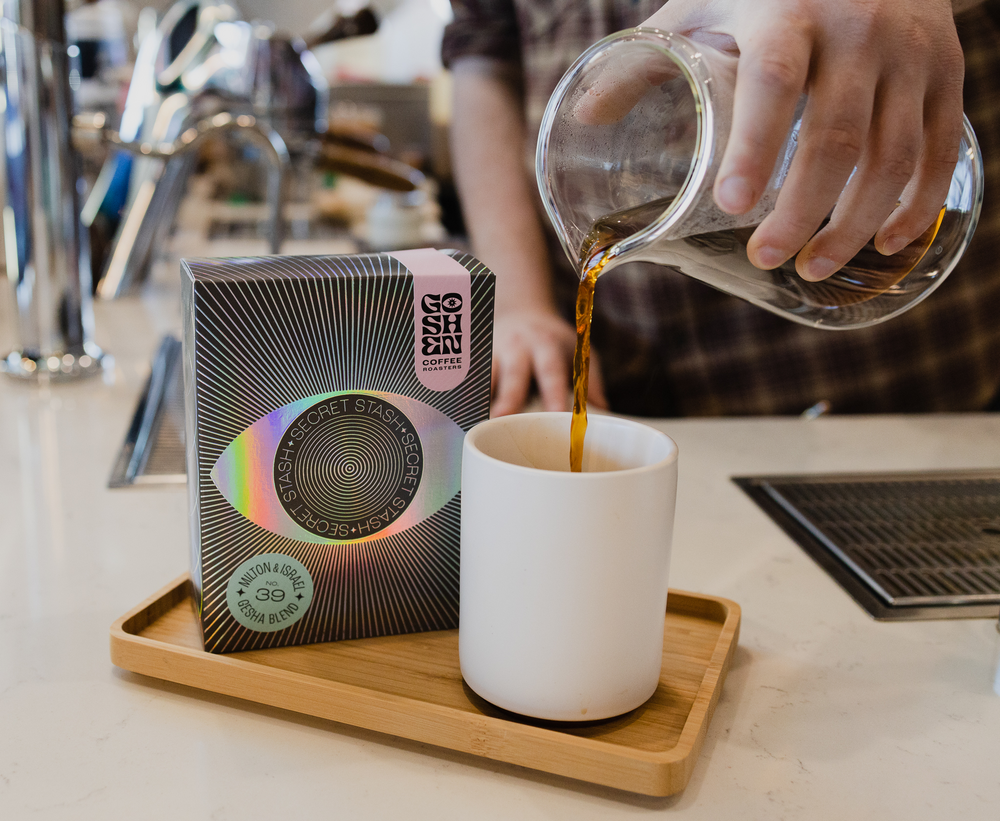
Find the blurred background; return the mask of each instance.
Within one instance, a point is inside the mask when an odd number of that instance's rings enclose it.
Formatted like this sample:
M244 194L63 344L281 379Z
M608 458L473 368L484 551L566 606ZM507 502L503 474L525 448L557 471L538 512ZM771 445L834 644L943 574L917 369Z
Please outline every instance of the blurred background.
M91 265L91 289L98 301L135 293L162 274L176 280L179 256L237 256L267 253L345 253L428 246L461 247L464 231L451 177L447 141L451 87L439 57L441 35L452 14L447 0L294 0L282 3L259 0L95 0L61 0L47 5L63 11L72 113L71 142L84 238L81 254ZM10 38L27 24L10 9L31 4L5 2L5 56L16 59ZM0 172L8 176L25 164L10 127L3 136L7 160ZM19 214L27 205L7 202L29 185L4 180L6 214ZM4 107L9 126L27 116L20 114L8 86ZM5 248L0 258L7 269L18 265ZM5 235L22 230L5 219ZM276 171L281 171L279 202L274 189ZM0 300L12 301L6 287Z

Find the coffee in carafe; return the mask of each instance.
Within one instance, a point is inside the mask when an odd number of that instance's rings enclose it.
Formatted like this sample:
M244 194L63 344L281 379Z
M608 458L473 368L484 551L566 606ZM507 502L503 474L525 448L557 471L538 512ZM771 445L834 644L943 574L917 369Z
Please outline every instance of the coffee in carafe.
M754 230L773 208L795 153L800 117L792 126L768 184L756 206L745 214L727 215L716 206L712 190L729 135L737 58L679 35L641 28L620 32L595 44L577 60L557 86L544 113L536 153L536 175L545 208L565 251L581 272L577 309L578 343L574 366L574 424L572 465L579 465L585 426L589 326L597 278L630 261L650 262L691 277L793 321L818 328L847 329L870 326L899 315L928 296L947 277L967 247L977 223L983 196L982 158L973 132L966 118L950 189L935 222L915 241L895 255L883 256L870 241L845 267L823 282L808 282L797 275L792 260L770 271L753 266L745 249Z
M602 275L629 261L651 262L679 272L797 322L819 328L846 329L873 325L902 313L929 295L948 275L968 245L976 225L982 201L982 160L975 137L966 119L956 166L937 224L898 255L882 256L869 244L843 271L822 283L805 282L788 263L768 272L757 268L747 259L746 242L773 207L794 157L800 120L795 121L759 203L747 214L727 215L715 205L712 189L730 131L737 58L678 35L640 28L613 34L586 51L561 80L543 115L536 155L536 175L545 208L568 257L577 265L593 230L611 244ZM619 101L607 113L608 88ZM595 99L605 106L604 116L594 116Z

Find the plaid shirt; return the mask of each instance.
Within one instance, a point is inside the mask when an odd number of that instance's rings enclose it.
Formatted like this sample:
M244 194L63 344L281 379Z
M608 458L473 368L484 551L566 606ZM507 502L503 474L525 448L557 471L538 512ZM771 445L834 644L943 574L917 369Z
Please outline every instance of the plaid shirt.
M609 399L615 411L639 415L690 416L799 413L825 399L839 413L971 411L986 409L1000 390L1000 201L995 196L1000 166L1000 0L989 0L956 19L966 56L965 109L980 142L985 161L986 193L980 222L971 245L957 267L932 296L903 315L872 328L835 332L804 327L668 270L643 263L622 266L600 280L595 301L593 345L600 353ZM663 4L658 0L452 0L455 16L445 33L442 52L446 65L471 57L493 61L503 76L520 76L528 131L526 165L533 169L534 144L544 107L555 86L572 61L593 42L612 31L637 25ZM578 280L556 241L551 238L552 259L559 272L557 287L569 317Z

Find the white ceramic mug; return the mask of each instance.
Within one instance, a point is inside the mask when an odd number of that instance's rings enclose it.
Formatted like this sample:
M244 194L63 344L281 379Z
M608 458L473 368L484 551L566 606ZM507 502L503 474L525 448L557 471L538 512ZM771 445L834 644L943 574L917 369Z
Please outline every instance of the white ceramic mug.
M478 424L466 435L463 454L459 645L462 674L470 688L489 702L516 713L549 720L588 721L619 715L643 704L655 691L660 675L677 473L677 446L667 435L639 423L611 416L590 416L582 473L569 472L570 413L538 413L501 417Z

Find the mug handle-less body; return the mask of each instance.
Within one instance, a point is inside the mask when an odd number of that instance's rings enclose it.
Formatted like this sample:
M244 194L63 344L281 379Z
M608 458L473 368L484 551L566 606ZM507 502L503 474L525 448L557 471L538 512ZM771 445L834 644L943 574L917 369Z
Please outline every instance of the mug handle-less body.
M461 588L459 637L461 669L468 686L489 702L517 713L550 720L583 721L617 716L644 703L655 692L660 676L676 481L676 446L667 436L643 425L613 417L595 416L588 431L584 473L571 473L568 466L569 414L547 413L505 417L480 424L467 435L463 454Z

